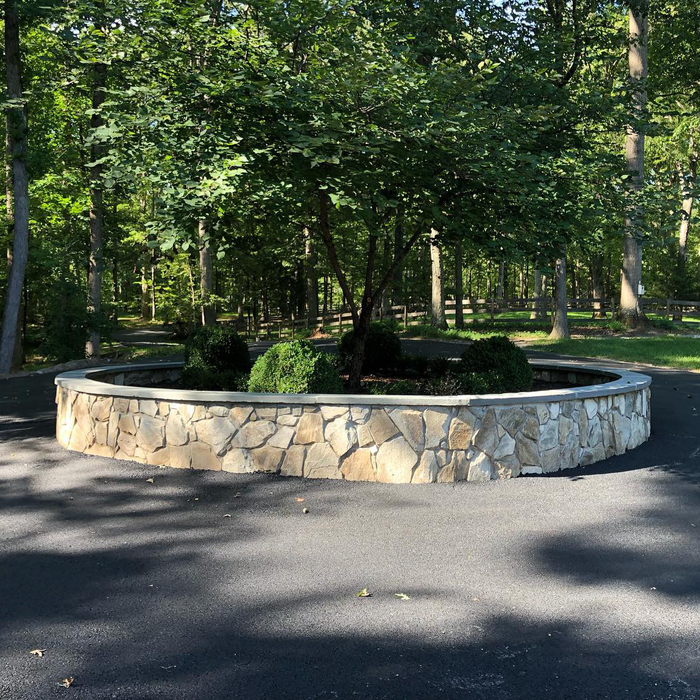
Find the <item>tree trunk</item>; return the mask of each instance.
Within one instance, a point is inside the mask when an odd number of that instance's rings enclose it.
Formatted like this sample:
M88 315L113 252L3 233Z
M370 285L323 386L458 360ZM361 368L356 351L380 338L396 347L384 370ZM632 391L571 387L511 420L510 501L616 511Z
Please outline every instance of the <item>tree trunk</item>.
M533 302L530 318L534 320L545 320L547 316L546 311L546 302L544 299L545 294L543 282L544 280L543 276L539 267L535 267L534 272L534 282L533 297L536 299Z
M629 79L633 93L630 123L626 130L626 169L629 176L629 193L633 200L627 207L625 219L624 250L619 311L619 318L631 328L646 324L646 320L639 295L642 272L642 252L640 241L644 213L634 197L643 188L644 174L644 149L645 137L642 122L645 117L646 98L647 50L648 25L647 18L648 0L632 0L629 12L629 45L628 49Z
M460 329L464 328L463 299L463 254L461 241L457 241L455 247L455 328Z
M149 295L149 287L146 275L146 268L145 263L140 266L141 305L141 309L140 316L142 320L146 320L150 318Z
M103 261L103 190L101 165L92 165L89 169L89 214L90 248L87 289L88 293L87 310L91 325L88 339L86 343L85 353L87 358L100 356L100 334L101 292ZM90 128L93 133L104 124L100 112L105 96L106 64L98 63L93 68L92 111ZM99 159L101 148L94 142L90 150L90 162L94 163Z
M567 308L567 283L566 260L566 249L562 246L561 257L555 262L555 279L554 283L555 295L555 300L554 313L552 321L552 330L549 337L552 339L569 339L569 334Z
M316 326L319 314L318 291L317 259L317 255L310 228L304 227L305 253L305 269L306 285L307 307L307 318L310 326Z
M150 318L155 321L157 313L156 304L156 286L155 282L156 264L156 258L155 251L152 251L150 265Z
M445 313L445 302L443 272L442 256L442 252L438 242L438 231L431 228L430 239L431 269L431 325L436 328L443 329L447 329Z
M681 172L682 209L679 236L677 274L678 285L676 291L676 298L685 298L686 283L687 243L688 239L690 222L692 215L694 203L693 190L696 180L698 155L692 133L689 140L689 169L687 177ZM682 307L674 313L674 320L682 320Z
M7 96L15 102L13 106L6 108L7 124L11 153L13 188L13 214L14 222L13 233L12 264L9 273L8 284L0 343L0 374L7 373L11 370L20 313L21 300L28 254L29 220L29 207L28 180L26 159L27 153L27 123L25 106L22 102L23 96L20 63L20 43L18 14L15 0L5 0L4 6L5 18L5 57Z
M112 258L112 306L113 304L112 320L114 324L118 324L120 295L119 292L118 261L118 254L115 252Z
M591 288L593 299L593 319L606 317L602 300L604 295L603 288L603 256L596 254L591 256L590 269Z
M202 298L201 315L201 321L204 326L214 325L216 322L216 310L214 305L211 301L211 295L213 291L213 265L212 256L209 238L207 234L206 221L202 219L198 222L199 261L200 269L200 293Z
M403 305L404 292L403 291L403 270L401 266L397 266L392 281L391 290L392 288L392 301L393 305ZM394 233L394 260L399 256L404 245L404 231L403 210L400 206L398 213Z
M505 263L500 261L498 268L498 276L496 292L496 298L500 301L502 301L504 297L504 289L505 267Z

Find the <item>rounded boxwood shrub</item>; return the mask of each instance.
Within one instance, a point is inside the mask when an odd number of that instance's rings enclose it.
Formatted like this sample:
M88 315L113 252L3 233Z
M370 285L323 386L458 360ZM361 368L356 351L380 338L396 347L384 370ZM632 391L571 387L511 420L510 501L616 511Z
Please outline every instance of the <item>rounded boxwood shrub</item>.
M464 378L465 386L472 385L475 390L464 393L488 393L528 391L532 388L533 373L524 351L504 336L494 336L487 339L475 341L462 353L459 372L468 376Z
M190 336L185 344L185 364L182 375L182 383L185 388L211 390L244 390L247 375L251 366L247 345L231 326L222 325L202 326Z
M311 342L302 340L278 343L256 360L251 372L247 391L270 393L342 393L343 385L333 358L315 347Z
M401 367L402 361L401 345L399 336L395 325L391 323L378 321L370 324L366 342L365 356L362 370L363 374L372 374L383 371L390 371ZM342 335L338 342L338 352L341 364L345 369L349 368L352 357L356 331L352 330Z

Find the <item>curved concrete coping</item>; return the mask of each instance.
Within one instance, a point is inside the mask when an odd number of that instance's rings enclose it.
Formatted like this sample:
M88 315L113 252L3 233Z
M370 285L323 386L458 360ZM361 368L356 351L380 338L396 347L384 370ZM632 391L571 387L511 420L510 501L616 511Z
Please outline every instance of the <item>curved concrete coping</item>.
M444 407L513 405L589 399L636 392L650 386L651 378L638 372L587 365L572 361L550 360L536 360L530 363L534 369L563 371L609 377L610 381L601 383L564 389L497 394L443 396L409 395L288 394L190 390L115 384L99 379L104 376L153 370L177 370L182 368L183 362L141 363L75 370L62 373L55 378L55 384L61 388L90 395L196 403L221 403L272 404L290 403L305 405L380 406L440 406Z

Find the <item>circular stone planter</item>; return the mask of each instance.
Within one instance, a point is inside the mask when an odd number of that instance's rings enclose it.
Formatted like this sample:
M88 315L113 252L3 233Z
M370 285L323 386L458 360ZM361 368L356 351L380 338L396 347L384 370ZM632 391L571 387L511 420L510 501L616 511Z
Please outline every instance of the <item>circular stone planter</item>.
M296 395L184 390L167 387L179 379L182 363L141 364L70 371L57 376L57 439L66 448L80 452L165 466L246 473L257 471L293 476L401 483L477 481L551 472L593 463L625 452L646 441L650 433L650 377L637 373L558 361L539 361L531 363L537 380L570 384L571 388L508 394L451 396Z

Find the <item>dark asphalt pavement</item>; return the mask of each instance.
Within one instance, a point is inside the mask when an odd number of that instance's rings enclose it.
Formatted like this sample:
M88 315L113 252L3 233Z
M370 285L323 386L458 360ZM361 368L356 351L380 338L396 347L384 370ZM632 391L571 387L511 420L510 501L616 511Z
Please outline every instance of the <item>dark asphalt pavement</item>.
M0 700L67 698L145 700L370 699L441 698L473 700L657 699L690 700L700 695L700 374L653 369L653 435L645 446L602 464L555 475L481 484L385 485L161 469L67 452L53 440L53 375L0 381ZM453 354L455 345L425 342L423 351ZM66 676L76 677L70 690L57 685ZM366 586L373 597L360 599L354 595ZM28 654L36 648L47 650L42 658Z

